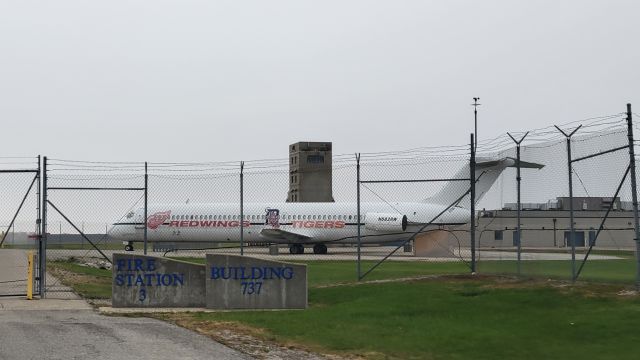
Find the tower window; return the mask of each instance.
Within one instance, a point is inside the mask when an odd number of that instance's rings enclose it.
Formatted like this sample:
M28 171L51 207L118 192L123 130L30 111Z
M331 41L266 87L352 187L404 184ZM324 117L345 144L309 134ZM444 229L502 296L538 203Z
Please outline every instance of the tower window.
M319 164L324 163L324 156L322 155L308 155L307 158L307 163L315 164Z

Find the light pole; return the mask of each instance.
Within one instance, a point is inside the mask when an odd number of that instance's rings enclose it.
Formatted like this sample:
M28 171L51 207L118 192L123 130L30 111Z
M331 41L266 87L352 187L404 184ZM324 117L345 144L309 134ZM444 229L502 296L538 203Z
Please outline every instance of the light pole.
M474 103L470 105L474 106L474 136L475 140L474 145L474 151L477 150L478 136L477 129L478 131L477 120L477 107L482 105L478 103L479 97L474 97Z

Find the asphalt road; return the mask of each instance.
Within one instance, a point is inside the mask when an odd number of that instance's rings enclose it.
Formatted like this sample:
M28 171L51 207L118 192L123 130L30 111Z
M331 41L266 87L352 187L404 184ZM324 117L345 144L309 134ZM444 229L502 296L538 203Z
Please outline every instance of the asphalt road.
M91 310L13 310L0 308L0 359L119 359L152 359L156 360L167 359L249 359L249 357L233 350L206 337L174 325L153 319L103 316Z
M14 249L0 249L0 296L23 294L26 294L27 276L27 251Z

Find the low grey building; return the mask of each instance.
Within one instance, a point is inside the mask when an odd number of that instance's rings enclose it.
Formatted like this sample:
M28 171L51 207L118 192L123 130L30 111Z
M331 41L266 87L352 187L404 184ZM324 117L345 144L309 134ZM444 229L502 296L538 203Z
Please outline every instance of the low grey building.
M529 248L559 248L572 246L569 240L570 226L570 212L565 210L521 210L522 247ZM484 248L508 248L517 246L517 210L480 210L477 216L476 240L479 247ZM595 242L595 247L605 249L635 249L633 212L625 210L611 211L602 231ZM607 210L574 210L575 239L577 247L588 247L596 238L596 234ZM468 244L470 237L467 227L453 232L448 241L459 241L463 244Z

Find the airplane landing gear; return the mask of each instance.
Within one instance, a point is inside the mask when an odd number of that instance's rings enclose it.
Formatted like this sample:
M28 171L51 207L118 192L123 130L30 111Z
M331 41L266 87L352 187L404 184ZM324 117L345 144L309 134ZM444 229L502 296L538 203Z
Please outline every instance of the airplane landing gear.
M129 243L125 245L125 251L133 251L134 249L133 244L131 243Z
M327 246L323 244L315 244L313 248L314 255L315 254L327 254Z
M303 254L304 252L304 246L300 244L292 244L289 249L291 254Z

